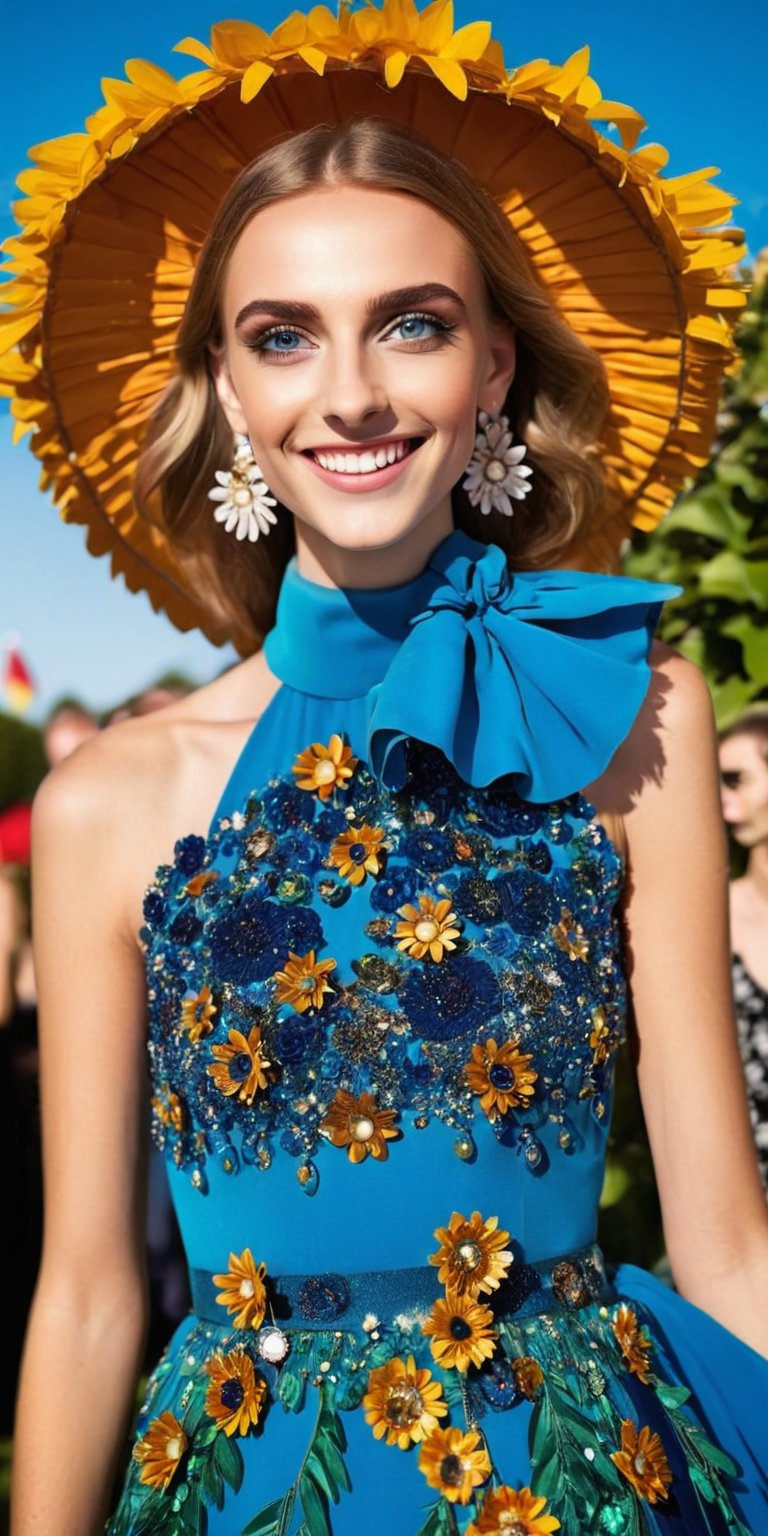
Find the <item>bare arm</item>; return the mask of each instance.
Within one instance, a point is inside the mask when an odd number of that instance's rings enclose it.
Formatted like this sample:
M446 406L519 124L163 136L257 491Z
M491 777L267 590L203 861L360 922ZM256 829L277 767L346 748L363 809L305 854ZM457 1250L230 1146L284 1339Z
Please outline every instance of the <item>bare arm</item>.
M732 1006L725 838L721 815L716 744L708 691L697 670L677 656L662 663L667 689L657 722L641 715L629 748L644 784L624 822L629 855L629 884L625 910L632 996L638 1037L638 1076L660 1194L666 1240L675 1281L682 1294L706 1310L759 1351L768 1354L768 1210L760 1182L748 1116Z
M93 755L71 760L45 783L36 804L34 882L36 955L39 980L46 1214L43 1257L25 1350L18 1410L14 1475L14 1536L87 1536L103 1529L114 1474L130 1415L145 1333L143 1100L145 1075L142 966L127 892L130 832L121 813L120 784L97 747Z

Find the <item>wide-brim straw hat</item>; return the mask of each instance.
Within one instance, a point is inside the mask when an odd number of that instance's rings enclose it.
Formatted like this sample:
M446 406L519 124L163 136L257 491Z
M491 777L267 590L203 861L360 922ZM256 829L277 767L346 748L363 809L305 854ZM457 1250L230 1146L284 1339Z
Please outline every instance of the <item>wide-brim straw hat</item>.
M636 146L645 121L632 108L602 98L583 48L560 67L541 59L507 68L489 24L480 21L454 31L450 0L438 0L419 14L411 0L387 0L336 16L324 6L291 15L270 34L248 22L226 21L213 28L209 47L188 37L177 46L202 66L180 80L144 60L126 63L127 80L103 80L104 103L79 132L35 147L18 182L25 197L15 210L24 232L6 243L11 278L2 294L11 308L0 317L0 385L12 395L18 433L31 430L31 445L64 520L86 525L90 552L111 555L112 569L185 630L197 625L216 642L227 638L221 619L212 620L169 541L136 512L132 478L149 413L174 372L174 343L199 250L227 184L265 147L291 132L369 114L394 120L459 160L497 199L566 322L603 359L612 401L603 444L608 490L604 511L568 552L568 564L610 570L629 527L653 528L681 486L708 458L720 376L731 358L733 321L744 298L733 265L744 255L740 232L726 226L735 200L711 183L712 169L666 179L667 153L658 145Z

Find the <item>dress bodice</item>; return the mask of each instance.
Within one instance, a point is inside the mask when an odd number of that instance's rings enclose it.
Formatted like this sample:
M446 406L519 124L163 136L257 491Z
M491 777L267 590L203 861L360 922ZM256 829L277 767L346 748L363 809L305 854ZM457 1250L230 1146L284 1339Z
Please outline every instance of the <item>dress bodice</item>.
M206 1219L188 1191L205 1192L234 1231L268 1228L284 1268L309 1241L333 1264L415 1263L425 1240L412 1216L417 1190L456 1181L466 1203L482 1204L498 1179L519 1237L537 1258L564 1238L576 1248L592 1240L610 1110L613 1056L624 1034L624 991L616 918L621 862L586 801L578 795L546 806L525 805L513 791L473 791L434 750L413 747L408 787L396 794L381 790L358 755L353 702L332 714L324 701L302 701L285 688L242 754L229 806L206 840L190 836L178 842L174 863L160 870L145 902L155 1131L173 1166L182 1215L189 1208L195 1244L205 1243ZM344 729L349 737L351 773L323 798L291 771L299 754ZM322 971L320 994L292 993L277 979L294 956L310 955ZM370 1233L371 1200L383 1216ZM430 953L416 935L438 934Z

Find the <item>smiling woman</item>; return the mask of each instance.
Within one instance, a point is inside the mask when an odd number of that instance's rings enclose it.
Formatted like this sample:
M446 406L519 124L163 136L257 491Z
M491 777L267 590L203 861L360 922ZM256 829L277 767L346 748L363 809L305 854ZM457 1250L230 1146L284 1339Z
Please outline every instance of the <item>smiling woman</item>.
M205 492L231 452L231 431L249 435L260 470L281 504L293 508L296 494L329 560L328 531L347 549L360 540L360 556L346 570L355 585L371 584L365 551L382 550L398 535L399 498L371 496L404 481L427 519L414 548L414 571L452 523L482 537L483 517L460 484L475 441L474 408L510 416L536 470L524 517L497 533L522 565L538 564L569 545L602 504L605 489L596 445L609 405L600 359L566 327L497 206L461 167L394 124L366 118L337 129L315 128L279 144L242 173L225 198L201 254L177 345L179 370L154 414L138 468L139 504L181 547L213 604L250 649L261 642L274 617L276 562L285 563L295 547L292 520L284 514L268 547L227 556L223 582L219 576L221 547L205 509ZM367 495L344 510L322 487ZM362 461L351 450L387 454L385 465ZM390 584L385 556L374 580ZM440 466L437 500L432 492L433 463ZM422 417L427 398L434 419Z
M724 867L711 717L695 669L650 644L665 587L566 568L578 548L607 563L631 516L652 522L705 443L718 369L727 356L730 234L696 227L724 217L730 202L701 182L664 184L658 147L635 151L637 115L602 98L579 60L508 72L482 23L453 34L449 6L388 5L291 17L272 37L238 22L215 28L211 49L184 42L206 67L180 86L142 64L80 143L39 151L52 185L34 188L25 240L17 411L37 421L35 445L66 503L183 622L237 637L247 659L194 697L106 732L47 780L36 811L36 893L46 1120L47 1232L20 1396L15 1536L95 1536L107 1514L141 1347L145 1047L148 1043L152 1135L164 1154L189 1260L192 1309L149 1378L110 1536L509 1536L754 1536L766 1527L768 1215L755 1165L730 1005ZM608 1267L594 1239L617 1059L632 1021L677 1294L631 1266ZM621 150L592 127L602 109L624 127ZM199 253L177 332L175 310L190 248ZM104 322L82 331L91 298Z

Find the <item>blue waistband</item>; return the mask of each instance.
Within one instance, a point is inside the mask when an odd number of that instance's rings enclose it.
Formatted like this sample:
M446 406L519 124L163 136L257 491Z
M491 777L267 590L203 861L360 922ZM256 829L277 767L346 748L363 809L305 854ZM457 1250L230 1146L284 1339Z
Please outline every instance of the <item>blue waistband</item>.
M443 1293L435 1266L344 1274L326 1273L267 1277L267 1318L290 1329L306 1330L342 1327L344 1332L358 1332L371 1315L384 1324L398 1317L428 1312ZM566 1312L613 1299L614 1293L600 1248L594 1244L573 1254L532 1264L515 1260L502 1286L489 1299L497 1316L520 1318L546 1313ZM221 1293L209 1271L192 1268L190 1278L193 1312L200 1318L226 1328L229 1320L217 1298Z

